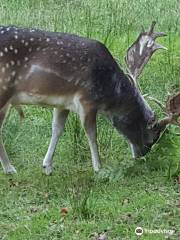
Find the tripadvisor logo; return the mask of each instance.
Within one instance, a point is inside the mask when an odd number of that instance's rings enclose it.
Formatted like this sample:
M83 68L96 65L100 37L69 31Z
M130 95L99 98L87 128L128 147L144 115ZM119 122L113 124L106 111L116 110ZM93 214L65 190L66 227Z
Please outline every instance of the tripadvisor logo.
M170 229L172 230L168 229L150 229L144 228L144 229L141 227L136 227L135 232L135 233L137 236L141 236L143 233L146 234L160 234L173 235L175 231L176 230Z
M137 236L141 236L143 233L143 229L140 227L136 227L135 232L135 233Z

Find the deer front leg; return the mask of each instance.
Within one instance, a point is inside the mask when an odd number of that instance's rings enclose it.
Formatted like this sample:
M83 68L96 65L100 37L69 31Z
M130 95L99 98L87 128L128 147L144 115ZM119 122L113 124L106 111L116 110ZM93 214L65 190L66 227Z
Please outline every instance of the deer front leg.
M80 116L81 122L85 130L88 140L91 153L92 163L94 171L94 172L98 172L100 168L100 163L98 150L97 141L96 121L96 111L92 110L94 111L90 111L87 113L84 112L86 111L82 111L80 114Z
M8 105L4 107L3 108L0 112L0 129L1 127L0 132L0 160L5 174L11 174L16 173L16 169L14 167L10 162L4 146L2 138L2 128L3 122L7 113L9 107Z
M55 108L53 113L52 130L52 134L50 142L48 149L48 150L43 161L43 171L46 175L50 175L52 172L52 160L55 149L60 136L62 134L64 127L69 111L67 110L61 110L57 108Z

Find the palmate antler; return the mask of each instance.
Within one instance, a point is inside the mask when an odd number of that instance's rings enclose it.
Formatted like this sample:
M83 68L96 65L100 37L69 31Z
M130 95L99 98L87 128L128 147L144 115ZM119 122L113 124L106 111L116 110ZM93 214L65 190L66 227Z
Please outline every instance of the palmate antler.
M177 93L173 95L169 96L165 106L162 108L164 109L167 116L159 121L158 123L161 130L164 130L167 125L170 124L180 126L180 121L179 123L178 119L180 116L180 92Z
M142 71L144 67L155 51L159 49L167 49L163 46L155 42L155 38L166 36L166 34L162 32L154 32L154 28L156 23L157 22L153 21L149 30L150 31L145 32L143 28L143 30L139 35L137 39L127 50L127 54L125 57L125 61L129 75L135 80L136 80Z

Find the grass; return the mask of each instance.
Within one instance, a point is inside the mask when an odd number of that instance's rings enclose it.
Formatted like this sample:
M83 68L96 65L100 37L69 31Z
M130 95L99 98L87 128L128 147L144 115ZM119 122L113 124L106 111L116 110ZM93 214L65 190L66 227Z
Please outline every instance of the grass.
M0 239L6 240L73 239L97 239L97 235L104 232L109 239L138 239L134 232L137 226L152 230L159 229L174 230L174 235L144 233L141 238L150 240L169 239L178 239L180 233L179 222L180 215L179 186L175 180L179 174L180 138L173 134L179 130L172 126L158 144L147 157L133 161L126 143L103 117L98 118L98 138L103 169L97 176L93 176L87 142L76 115L71 114L66 125L66 130L58 145L54 159L54 174L48 178L41 173L41 163L47 149L51 132L51 109L32 107L23 107L26 117L21 123L17 114L13 109L4 126L3 133L6 147L10 157L19 172L17 176L5 176L1 170L0 177ZM157 29L168 33L168 37L158 40L167 47L169 51L155 54L141 76L140 82L143 93L148 93L164 101L169 90L171 92L180 88L180 8L178 0L123 1L115 0L84 1L28 0L2 0L0 4L0 23L4 25L11 24L21 26L37 27L42 29L75 33L97 39L105 43L119 63L123 66L123 57L128 46L138 34L141 24L147 28L152 20L158 21ZM61 209L65 207L69 210L67 214L62 214ZM158 109L152 104L159 116L161 115Z

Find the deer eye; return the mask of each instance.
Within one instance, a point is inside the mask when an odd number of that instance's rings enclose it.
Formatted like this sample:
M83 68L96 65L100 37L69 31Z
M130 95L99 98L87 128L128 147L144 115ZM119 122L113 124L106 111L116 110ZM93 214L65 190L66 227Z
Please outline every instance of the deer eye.
M159 123L157 121L153 126L152 128L154 132L158 133L159 131Z
M148 120L147 124L147 128L150 129L154 128L154 127L156 124L156 119L154 115L153 117Z

